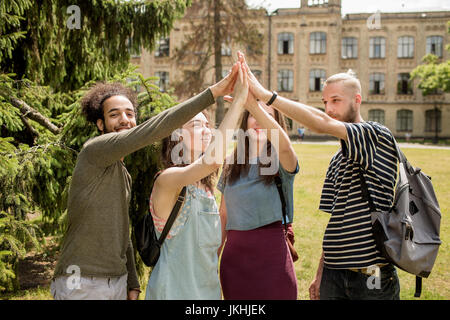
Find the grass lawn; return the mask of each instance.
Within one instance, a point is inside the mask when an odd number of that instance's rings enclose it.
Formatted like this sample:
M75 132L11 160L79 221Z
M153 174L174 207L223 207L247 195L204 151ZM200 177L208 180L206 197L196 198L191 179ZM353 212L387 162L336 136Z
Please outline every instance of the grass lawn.
M300 173L296 176L294 185L295 215L294 228L296 241L295 246L300 256L300 260L295 263L295 267L298 279L298 298L302 300L309 299L308 288L315 275L321 253L321 245L324 231L329 219L329 214L319 211L318 207L323 180L330 160L333 155L338 149L338 145L326 145L294 144L298 156L300 165ZM433 270L429 278L423 280L422 300L450 299L450 254L449 250L450 230L450 218L446 215L450 208L450 171L444 163L450 163L450 150L436 149L404 148L403 151L413 165L421 168L424 172L432 177L433 183L442 212L441 233L442 244ZM41 287L36 289L21 291L13 295L0 297L5 299L51 299L48 287ZM401 290L401 299L414 299L415 277L412 275L399 270ZM142 300L145 296L145 291L141 295ZM215 195L219 199L219 191Z
M308 288L315 275L320 257L323 234L329 219L329 214L317 210L319 203L322 185L329 162L334 153L338 150L338 146L328 145L316 145L296 144L294 146L300 162L300 171L295 180L294 187L295 213L294 227L296 239L295 245L300 256L300 260L295 263L299 289L298 294L299 299L309 299ZM445 164L450 161L450 150L402 148L404 153L413 166L421 168L427 174L431 176L440 206L442 214L441 229L441 236L442 242L436 262L429 278L423 280L423 286L421 299L450 299L450 261L449 242L450 220L447 214L450 208L450 171ZM401 299L414 299L415 277L398 269L401 288Z

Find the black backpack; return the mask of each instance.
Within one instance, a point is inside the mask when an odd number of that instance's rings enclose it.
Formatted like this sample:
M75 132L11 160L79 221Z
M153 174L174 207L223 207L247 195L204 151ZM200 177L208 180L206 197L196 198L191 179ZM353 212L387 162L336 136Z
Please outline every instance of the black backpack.
M150 267L154 267L159 259L161 247L174 222L183 203L186 192L186 187L183 187L167 221L159 239L158 238L154 227L154 223L150 211L146 214L138 221L134 227L136 243L136 248L144 264ZM153 179L156 180L157 176Z

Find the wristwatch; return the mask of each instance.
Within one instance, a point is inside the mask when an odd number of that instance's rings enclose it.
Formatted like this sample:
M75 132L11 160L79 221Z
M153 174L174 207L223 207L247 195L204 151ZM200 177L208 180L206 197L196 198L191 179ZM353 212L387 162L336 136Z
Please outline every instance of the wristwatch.
M271 98L266 104L268 106L269 106L274 102L278 95L276 91L273 91L273 94Z

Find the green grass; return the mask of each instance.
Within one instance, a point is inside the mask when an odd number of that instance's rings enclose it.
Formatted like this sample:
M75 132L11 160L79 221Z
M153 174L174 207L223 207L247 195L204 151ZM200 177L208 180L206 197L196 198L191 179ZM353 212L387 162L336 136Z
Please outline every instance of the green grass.
M295 219L293 225L296 239L295 246L301 258L294 264L298 280L298 299L309 299L308 288L315 275L321 253L321 245L324 231L329 219L329 214L319 211L318 206L323 182L327 168L332 156L338 149L338 145L319 145L295 144L294 147L298 156L300 165L300 171L294 181L294 197ZM403 151L413 166L420 167L424 172L432 177L433 183L442 212L441 231L442 244L437 259L430 277L423 280L423 287L421 300L429 300L450 299L450 253L449 249L450 235L450 219L447 214L450 207L450 171L447 166L450 161L450 150L434 149L404 148ZM414 299L415 277L405 272L398 270L401 288L401 299ZM39 288L34 290L22 291L12 295L2 297L9 299L51 299L49 288ZM142 300L145 296L145 284L141 296ZM217 190L216 197L220 202L220 194Z
M300 171L295 180L294 185L295 216L294 227L296 239L295 245L300 256L299 262L294 263L298 279L298 299L309 299L308 288L315 275L320 257L323 234L329 218L329 214L317 210L319 203L322 185L329 162L334 153L338 150L339 146L295 144L294 147L298 156L300 165ZM450 299L450 267L449 238L450 220L447 214L450 207L450 198L448 192L450 188L450 171L445 164L450 162L450 150L404 148L403 151L413 166L421 168L426 174L430 175L435 189L442 213L441 230L441 236L442 242L437 259L430 277L423 280L423 291L420 299L426 300L431 299ZM414 275L398 270L401 288L401 299L414 299L415 279Z

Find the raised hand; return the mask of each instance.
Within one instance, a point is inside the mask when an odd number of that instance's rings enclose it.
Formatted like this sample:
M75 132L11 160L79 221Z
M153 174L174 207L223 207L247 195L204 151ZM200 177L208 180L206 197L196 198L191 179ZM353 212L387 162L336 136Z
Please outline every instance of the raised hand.
M272 93L263 87L259 82L248 66L243 53L239 51L238 54L238 58L239 62L243 64L247 72L249 85L249 90L254 96L254 97L263 101L268 101L272 95Z
M235 95L234 99L238 99L244 103L248 100L247 99L249 91L249 86L248 75L243 64L240 62L238 62L238 74L234 90Z
M225 77L220 81L210 87L210 89L215 99L221 96L224 96L232 93L234 89L234 85L235 85L238 74L238 68L239 70L238 62L236 62L232 67L232 68L228 75Z

